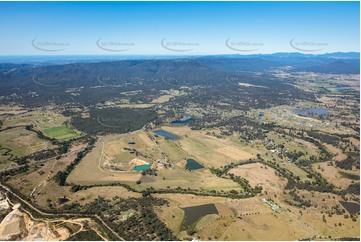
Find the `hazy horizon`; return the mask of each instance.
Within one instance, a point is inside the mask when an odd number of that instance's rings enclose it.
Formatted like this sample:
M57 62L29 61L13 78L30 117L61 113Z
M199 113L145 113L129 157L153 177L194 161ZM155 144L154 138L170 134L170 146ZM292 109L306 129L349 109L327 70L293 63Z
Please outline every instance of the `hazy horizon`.
M320 54L338 52L359 52L360 21L359 2L194 2L36 2L0 2L0 20L4 35L0 40L0 52L2 56L17 55L25 56L34 55L148 55L156 56L190 55L261 54L269 54L281 52L294 52Z

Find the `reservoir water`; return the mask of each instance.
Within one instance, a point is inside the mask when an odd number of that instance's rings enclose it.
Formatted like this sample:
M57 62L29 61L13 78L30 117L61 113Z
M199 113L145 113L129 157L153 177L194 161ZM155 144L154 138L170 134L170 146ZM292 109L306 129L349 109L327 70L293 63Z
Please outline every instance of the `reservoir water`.
M301 116L310 117L312 114L325 115L329 114L329 111L327 109L317 108L310 108L306 109L297 109L291 110L295 113Z
M203 166L196 161L192 159L187 159L186 169L192 171L190 170L195 170L200 169L205 167Z
M352 214L360 212L360 205L358 203L352 202L348 202L340 201L341 205L351 214Z
M146 164L142 165L139 165L134 167L134 171L138 171L147 170L151 168L151 164Z
M154 133L155 133L162 136L167 138L171 140L178 140L179 138L180 137L172 133L168 132L164 130L155 130Z
M205 216L211 214L218 214L218 211L216 207L212 202L211 204L207 204L196 206L189 207L183 208L182 209L185 213L185 217L183 221L183 227L186 228L194 224L195 223L200 219Z

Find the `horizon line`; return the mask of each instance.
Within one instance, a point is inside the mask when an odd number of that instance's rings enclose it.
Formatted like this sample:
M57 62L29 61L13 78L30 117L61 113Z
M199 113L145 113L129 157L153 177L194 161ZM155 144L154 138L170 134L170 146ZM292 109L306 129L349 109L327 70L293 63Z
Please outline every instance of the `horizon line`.
M217 54L189 54L185 55L157 54L129 54L125 55L105 54L68 54L50 55L52 54L44 55L0 55L0 57L58 57L65 56L63 57L70 56L93 56L112 57L133 56L153 56L170 57L183 56L187 57L194 56L211 56L230 55L228 56L235 55L243 56L258 55L263 55L284 54L292 54L313 55L319 55L336 54L334 53L343 54L349 54L351 53L360 54L360 51L334 51L336 52L316 53L292 52L283 52L261 53L252 53L254 54L246 53L237 53L229 54L231 53Z

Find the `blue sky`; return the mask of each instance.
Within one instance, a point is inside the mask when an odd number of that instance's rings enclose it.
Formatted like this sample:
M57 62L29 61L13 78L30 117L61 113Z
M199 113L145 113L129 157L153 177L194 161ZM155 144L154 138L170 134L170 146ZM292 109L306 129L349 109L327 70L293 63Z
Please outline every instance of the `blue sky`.
M0 2L0 25L2 34L0 40L0 55L140 55L195 55L218 54L244 54L288 52L322 53L344 51L359 51L360 41L360 21L359 2L176 2L41 2Z

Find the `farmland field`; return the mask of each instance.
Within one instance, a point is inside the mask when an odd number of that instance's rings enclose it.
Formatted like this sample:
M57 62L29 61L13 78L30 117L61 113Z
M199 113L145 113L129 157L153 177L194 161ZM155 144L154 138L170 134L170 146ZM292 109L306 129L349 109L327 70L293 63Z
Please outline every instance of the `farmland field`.
M75 138L81 137L81 132L75 130L68 127L64 125L60 126L59 126L42 130L43 133L48 136L52 138L54 138L60 141L64 141Z

